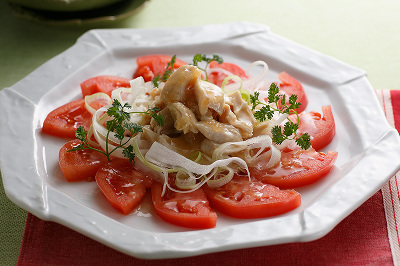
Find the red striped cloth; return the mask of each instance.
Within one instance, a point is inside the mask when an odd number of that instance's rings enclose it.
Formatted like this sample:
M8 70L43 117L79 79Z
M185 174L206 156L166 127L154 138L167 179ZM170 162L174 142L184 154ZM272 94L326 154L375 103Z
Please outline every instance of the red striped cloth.
M388 236L395 265L400 265L400 235L399 231L400 221L400 203L399 182L400 172L399 172L394 176L383 186L382 191L385 212L388 230ZM389 124L394 127L400 132L400 91L379 90L376 93Z
M389 265L398 264L400 260L400 240L398 227L400 223L399 194L398 173L379 191L357 209L323 238L308 243L294 243L222 252L187 258L159 260L142 260L128 256L103 245L63 226L55 223L41 220L30 214L28 216L19 258L17 265L141 265L145 266L156 265L203 265L209 263L216 265L240 265L244 264L253 265ZM400 130L400 91L383 91L377 91L377 96L381 103L390 124Z

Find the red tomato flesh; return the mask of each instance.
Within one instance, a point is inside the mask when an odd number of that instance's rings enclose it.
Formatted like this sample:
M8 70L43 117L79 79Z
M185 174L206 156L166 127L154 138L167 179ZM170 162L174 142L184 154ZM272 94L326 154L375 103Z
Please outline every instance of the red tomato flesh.
M299 127L298 132L300 135L306 133L310 135L311 142L311 146L316 150L320 150L326 146L332 141L334 137L336 132L335 127L335 123L331 108L331 106L322 106L322 112L323 116L317 112L310 112L306 113L304 112L299 114ZM291 116L292 121L297 121L297 116Z
M167 189L165 195L161 197L163 185L157 182L154 182L151 189L152 193L152 200L155 209L160 218L169 223L188 228L203 229L216 227L217 216L215 212L211 210L206 196L201 188L193 192L187 193L178 193Z
M280 90L286 94L286 101L288 105L289 97L294 94L297 95L297 102L301 103L301 104L297 110L298 113L303 112L307 106L308 104L308 99L305 92L303 87L299 81L298 81L287 73L285 72L281 72L278 76L278 77L281 82L279 85Z
M154 77L159 75L162 76L165 72L166 68L168 64L171 60L173 56L158 54L153 55L148 55L139 57L136 59L137 65L137 69L132 78L136 78L142 76L146 82L153 80ZM174 64L174 68L176 69L183 65L187 64L186 62L178 58L177 57Z
M286 151L282 152L280 163L273 167L268 169L264 169L260 167L255 167L250 169L251 176L265 183L271 184L283 188L295 188L305 186L316 182L328 174L332 169L336 160L338 153L333 151L327 153L317 152L313 149L303 150L297 149L299 150Z
M299 193L293 190L280 190L279 188L272 185L263 183L260 181L253 179L250 182L248 176L236 176L229 183L219 188L213 189L205 185L204 189L211 206L222 213L231 217L242 219L259 218L263 218L283 214L297 208L301 203L301 197Z
M126 215L133 211L140 202L146 192L146 188L151 186L153 179L149 176L136 169L134 164L125 159L113 159L98 170L95 177L99 188L112 207L119 211L121 213Z
M88 150L68 151L82 143L79 139L75 139L70 141L63 145L59 152L59 164L64 176L68 182L85 181L83 180L90 181L94 180L96 174L99 168L101 167L108 161L106 156L96 151L92 150Z
M84 99L80 99L68 103L64 105L57 108L48 114L43 124L42 131L44 133L55 136L65 138L75 138L75 131L79 126L83 126L87 131L92 123L92 116L89 111L86 110Z
M232 73L233 74L238 76L244 80L249 78L246 74L245 70L235 64L227 62L222 62L224 63L219 64L215 61L211 61L209 65L210 68L221 68L226 70ZM213 72L208 76L208 80L212 83L220 87L221 87L224 80L227 76L226 74L219 72Z
M94 94L95 93L102 92L107 94L111 97L111 92L116 89L122 87L129 88L130 86L130 79L125 78L116 76L97 76L88 79L81 83L80 85L83 97Z

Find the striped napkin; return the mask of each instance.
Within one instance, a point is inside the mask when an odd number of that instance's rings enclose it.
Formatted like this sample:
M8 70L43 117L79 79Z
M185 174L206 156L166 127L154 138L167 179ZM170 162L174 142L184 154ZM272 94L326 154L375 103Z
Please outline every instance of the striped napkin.
M17 265L141 265L145 266L149 265L203 265L209 262L215 265L370 265L400 265L400 248L399 227L398 227L400 211L398 178L400 171L381 189L345 219L328 234L320 239L311 242L301 243L294 243L221 252L187 258L156 260L142 260L125 255L59 224L41 220L31 214L28 214L23 240ZM378 90L377 95L390 124L400 130L400 91Z
M383 199L388 231L388 235L392 253L393 259L395 265L400 265L400 239L399 232L400 212L400 203L399 182L400 172L398 172L382 188ZM400 132L400 91L378 90L376 93L389 124L394 127Z

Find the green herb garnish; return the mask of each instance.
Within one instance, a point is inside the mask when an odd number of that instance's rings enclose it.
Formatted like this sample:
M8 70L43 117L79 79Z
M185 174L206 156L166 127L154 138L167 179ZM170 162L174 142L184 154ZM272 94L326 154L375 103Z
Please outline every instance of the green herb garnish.
M167 81L167 80L173 72L174 70L174 65L176 61L176 55L174 55L168 63L166 67L165 71L162 76L158 75L155 77L154 77L152 81L155 87L158 87L161 82L163 82Z
M223 63L223 60L221 56L215 54L211 57L207 57L207 55L203 54L196 54L193 58L193 63L191 64L197 67L201 70L205 72L206 75L205 80L208 80L207 74L206 70L208 65L213 61L215 61L219 64ZM202 62L205 62L206 64L204 68L201 68L198 64Z
M279 88L274 82L270 86L268 93L268 104L264 103L259 100L259 92L255 92L254 95L250 95L250 103L252 106L252 110L255 111L257 106L262 105L261 108L254 112L254 117L258 120L262 122L268 119L270 120L274 116L275 112L282 114L295 114L297 117L297 121L296 123L292 121L288 118L288 120L284 125L283 130L279 124L275 126L271 129L273 143L280 144L287 139L295 139L296 144L302 148L307 150L311 145L310 140L310 136L307 132L301 135L296 134L299 127L299 116L296 109L302 104L297 101L297 95L291 95L287 104L286 99L286 94L279 94ZM278 108L279 105L282 108Z
M154 118L157 124L162 127L164 124L164 119L160 113L158 113L159 109L158 107L150 108L144 112L128 112L125 110L132 107L126 102L123 106L118 100L114 100L111 107L108 108L106 112L111 119L106 122L106 127L107 131L106 138L106 150L104 151L91 146L87 139L88 132L81 126L76 129L75 134L76 138L83 142L82 143L68 151L74 151L88 149L97 151L105 155L109 161L111 158L111 154L119 148L123 149L122 153L130 162L134 161L135 156L132 145L126 146L136 133L142 132L142 126L136 123L130 122L130 115L134 113L141 113L146 114ZM109 151L109 137L111 132L114 133L115 138L119 141L113 149Z

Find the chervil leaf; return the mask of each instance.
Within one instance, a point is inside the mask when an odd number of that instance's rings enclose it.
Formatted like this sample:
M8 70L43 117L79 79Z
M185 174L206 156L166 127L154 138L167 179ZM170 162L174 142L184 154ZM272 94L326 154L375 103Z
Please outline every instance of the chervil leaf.
M168 62L164 72L162 76L158 75L154 77L152 81L154 86L154 87L158 87L161 82L166 82L170 76L174 71L174 65L176 61L176 55L175 55L171 58L170 62Z
M268 100L270 103L274 103L278 102L279 98L278 94L279 92L279 88L275 83L271 83L268 93Z
M83 142L86 141L87 133L83 126L79 126L75 131L75 137Z
M291 110L295 110L299 108L301 104L302 103L298 102L297 101L298 96L294 94L292 94L289 98L289 105L290 103L289 109Z
M262 103L259 99L259 95L261 94L257 91L253 94L255 95L250 95L250 103L252 106L252 110L255 110L258 105L262 104Z
M131 122L130 119L131 113L127 111L132 107L126 102L123 106L118 100L114 100L111 106L107 110L106 112L110 119L106 123L107 133L105 137L106 146L105 151L100 150L93 147L90 144L87 140L87 131L82 127L77 128L75 132L75 136L82 141L82 144L69 150L70 151L85 149L95 150L105 155L110 161L110 155L117 149L121 148L124 155L126 157L131 161L133 161L135 156L132 145L126 146L131 139L138 133L143 131L142 126L136 123ZM164 123L164 119L159 112L159 107L154 107L145 112L131 112L134 113L142 113L150 116L156 119L157 123L162 124ZM109 151L109 137L111 133L120 143L115 143L116 147Z
M295 140L297 145L299 145L301 148L306 149L310 148L311 146L310 139L310 135L306 133L302 135Z
M288 137L289 137L294 134L296 133L294 132L296 132L298 128L298 124L294 123L289 121L290 122L286 122L284 126L283 134Z
M132 135L140 132L143 132L142 126L136 123L129 122L125 122L124 125L125 129L127 129Z
M114 135L118 140L122 141L125 136L125 134L124 136L125 131L124 127L121 125L119 124L115 126Z
M194 54L193 60L193 64L194 66L198 66L198 63L202 61L203 61L203 56L200 54L196 54L195 56Z
M135 157L135 153L134 153L132 145L128 145L130 146L124 148L122 152L125 157L129 159L130 162L133 162Z
M259 100L260 92L255 92L254 95L250 95L250 103L252 106L253 114L256 120L258 120L262 122L267 120L267 119L271 120L275 113L286 114L284 115L292 114L296 114L297 118L296 123L290 120L283 125L283 129L278 125L273 127L271 131L273 143L280 144L286 139L296 139L296 144L305 149L307 149L311 146L310 141L310 137L307 133L300 136L299 137L297 133L299 126L299 117L297 113L297 108L301 105L297 101L297 95L291 95L287 103L285 94L279 94L279 88L277 84L271 83L268 93L268 104L264 103ZM261 108L257 109L258 105L263 105Z
M207 57L207 55L203 54L196 54L193 58L193 63L191 64L197 67L205 73L205 80L208 80L207 70L206 72L207 67L212 61L216 61L218 64L222 64L223 62L223 60L221 56L215 54L211 57ZM200 62L205 62L206 65L204 67L200 67L199 63L202 63Z
M273 142L277 144L281 144L285 139L288 139L282 134L281 127L277 125L278 126L274 126L271 131L273 136L272 138Z
M254 117L258 120L262 122L266 120L267 118L270 119L272 118L274 114L274 109L273 111L269 105L265 105L260 109L254 113Z

